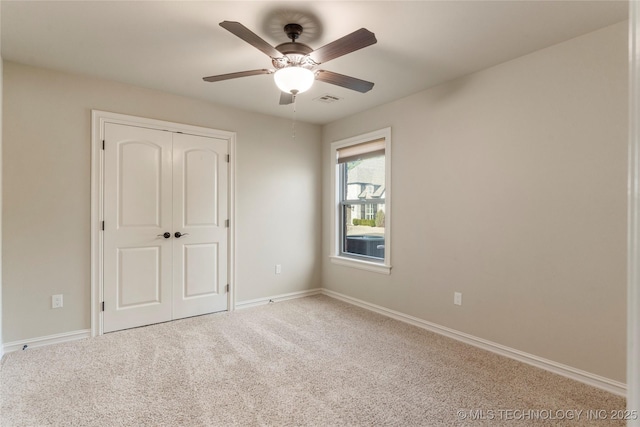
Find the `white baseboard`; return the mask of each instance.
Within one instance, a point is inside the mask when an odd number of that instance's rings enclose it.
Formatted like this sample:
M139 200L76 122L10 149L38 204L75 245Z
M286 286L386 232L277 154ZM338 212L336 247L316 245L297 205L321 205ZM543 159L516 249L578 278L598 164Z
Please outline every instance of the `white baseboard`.
M4 354L15 351L22 350L26 344L28 349L91 337L91 331L88 329L81 330L28 339L5 343L2 347L2 351ZM322 289L316 288L308 290L284 294L262 298L244 301L236 303L235 308L238 309L246 308L268 304L270 302L277 302L320 294Z
M263 305L267 304L271 302L278 302L315 295L322 293L322 289L318 288L309 290L301 291L261 298L238 302L237 301L235 305L235 309L241 309Z
M236 303L235 308L240 309L264 305L270 302L278 302L320 294L328 296L383 315L480 348L563 376L604 390L620 396L626 396L627 388L626 384L521 351L415 317L336 292L326 289L317 288L308 290L249 300ZM5 343L1 348L4 354L22 349L26 344L28 348L33 348L91 337L91 331L87 329Z
M320 292L325 295L357 306L410 324L486 350L560 375L604 390L620 396L626 396L626 384L543 358L471 335L399 312L323 288Z
M28 350L29 349L54 344L72 341L91 337L91 332L89 329L85 329L46 336L5 343L3 346L3 350L4 354L15 351L22 350L26 344Z

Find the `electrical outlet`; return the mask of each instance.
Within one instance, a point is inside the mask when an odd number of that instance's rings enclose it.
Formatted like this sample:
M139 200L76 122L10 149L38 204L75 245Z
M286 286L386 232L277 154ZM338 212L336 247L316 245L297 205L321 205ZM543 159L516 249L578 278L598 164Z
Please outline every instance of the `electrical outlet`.
M275 274L281 274L282 271L281 266L282 265L278 264L276 265L275 266Z
M454 292L454 304L457 305L461 306L462 304L462 293L458 292Z
M63 295L61 294L57 294L59 295L53 295L52 298L52 308L62 308L63 306Z

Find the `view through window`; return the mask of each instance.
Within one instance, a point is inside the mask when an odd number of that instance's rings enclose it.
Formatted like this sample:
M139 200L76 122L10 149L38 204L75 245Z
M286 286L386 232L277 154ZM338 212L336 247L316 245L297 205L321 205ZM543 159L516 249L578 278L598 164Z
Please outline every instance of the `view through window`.
M341 205L341 251L343 255L369 258L374 261L384 261L385 257L385 154L384 139L348 147L344 150L338 150L338 160L340 168ZM358 150L348 150L354 148Z

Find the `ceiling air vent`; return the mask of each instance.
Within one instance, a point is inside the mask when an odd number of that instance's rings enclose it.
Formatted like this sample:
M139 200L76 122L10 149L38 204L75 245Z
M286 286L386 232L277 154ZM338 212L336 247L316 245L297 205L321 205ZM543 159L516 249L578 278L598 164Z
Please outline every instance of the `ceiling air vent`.
M342 99L342 98L332 95L326 94L322 96L314 99L314 101L317 101L325 103L333 103Z

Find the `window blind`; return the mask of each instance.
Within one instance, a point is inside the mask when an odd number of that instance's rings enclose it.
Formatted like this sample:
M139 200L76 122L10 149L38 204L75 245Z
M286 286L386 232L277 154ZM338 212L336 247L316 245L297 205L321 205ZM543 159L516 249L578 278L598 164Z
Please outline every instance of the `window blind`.
M385 154L385 138L381 138L372 141L344 147L337 150L337 163L339 164L379 156Z

